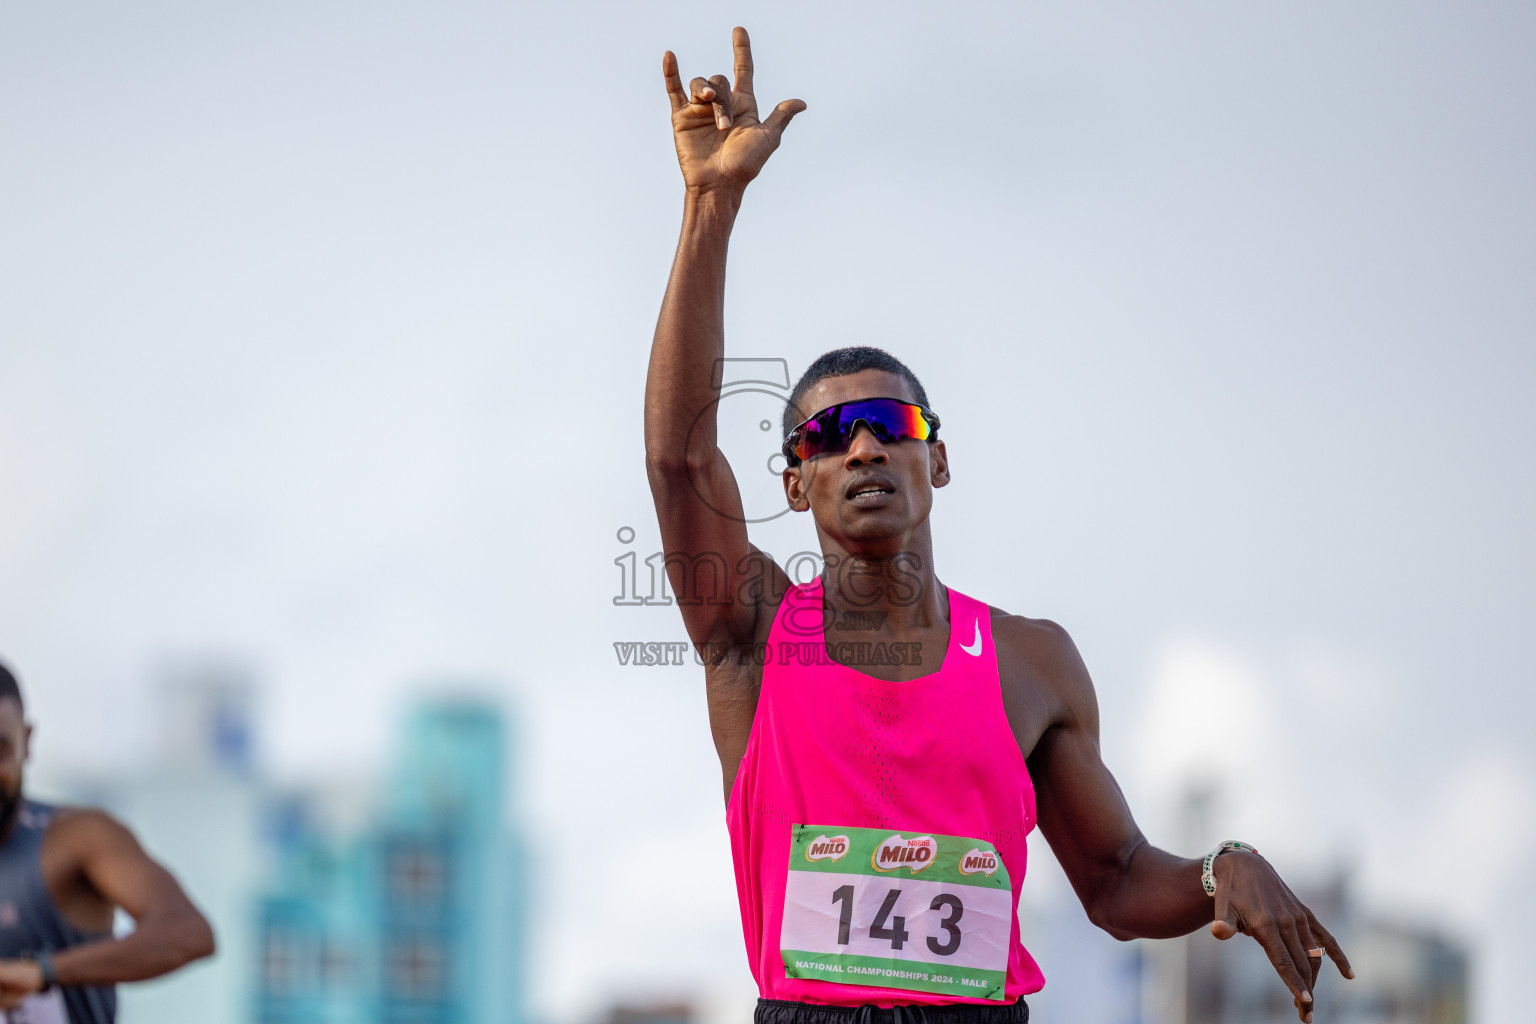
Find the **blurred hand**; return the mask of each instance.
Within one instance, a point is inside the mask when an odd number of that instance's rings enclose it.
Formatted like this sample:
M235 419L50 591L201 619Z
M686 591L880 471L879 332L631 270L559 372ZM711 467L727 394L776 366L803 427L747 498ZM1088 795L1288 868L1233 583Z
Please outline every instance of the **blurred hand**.
M1242 932L1255 937L1290 990L1301 1022L1312 1022L1313 991L1322 971L1323 955L1311 956L1310 951L1321 948L1347 979L1355 977L1342 949L1307 907L1298 900L1268 863L1257 854L1232 850L1217 857L1212 868L1217 880L1215 915L1210 932L1222 941Z
M0 960L0 1009L8 1010L19 1006L27 997L40 991L43 983L41 970L32 960Z
M807 108L798 98L781 102L764 121L760 122L753 89L753 64L748 33L739 26L733 30L735 86L722 75L693 79L687 93L683 88L675 55L668 50L663 57L663 72L671 105L674 139L685 184L690 191L703 192L721 188L740 192L760 171L770 154L778 147L783 131L793 116Z

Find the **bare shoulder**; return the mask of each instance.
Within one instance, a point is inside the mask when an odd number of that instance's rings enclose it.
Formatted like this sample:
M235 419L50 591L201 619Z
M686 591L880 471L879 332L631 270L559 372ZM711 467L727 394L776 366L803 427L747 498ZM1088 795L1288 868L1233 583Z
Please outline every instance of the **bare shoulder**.
M46 840L50 846L82 857L105 849L124 850L137 850L140 846L130 829L106 811L92 807L60 807L48 825Z
M989 606L994 640L1005 700L1028 697L1031 704L1048 710L1050 726L1074 720L1097 727L1097 702L1091 678L1076 646L1066 629L1055 621L1012 614L994 606Z

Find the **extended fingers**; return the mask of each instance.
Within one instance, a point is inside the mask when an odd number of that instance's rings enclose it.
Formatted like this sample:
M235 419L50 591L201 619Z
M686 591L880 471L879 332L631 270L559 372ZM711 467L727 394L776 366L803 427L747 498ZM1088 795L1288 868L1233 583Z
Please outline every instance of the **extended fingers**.
M792 99L779 103L763 123L774 135L776 139L780 136L793 117L806 109L806 105L802 100Z
M1298 937L1306 958L1306 964L1308 969L1304 974L1310 978L1309 986L1314 992L1322 973L1325 951L1318 943L1313 932L1306 925L1304 921L1297 924Z
M1251 928L1251 933L1264 950L1280 977L1291 991L1298 1009L1311 1002L1311 993L1307 982L1301 973L1302 965L1306 963L1305 953L1296 943L1294 927L1290 927L1290 942L1283 933L1281 925L1271 920L1267 920Z
M1312 933L1318 938L1328 957L1333 960L1343 976L1348 979L1353 979L1354 975L1348 959L1335 939L1320 923L1308 908L1307 914Z
M688 97L682 88L677 61L673 52L669 50L664 53L662 67L666 88L672 109L676 111L687 105Z
M1294 999L1301 1021L1310 1024L1313 1005L1312 990L1316 967L1307 951L1312 947L1306 940L1307 936L1294 920L1282 919L1279 925L1279 933L1298 976L1303 982L1300 992L1293 990Z
M739 26L733 29L732 36L734 55L734 91L748 95L753 95L753 64L750 41L747 31Z

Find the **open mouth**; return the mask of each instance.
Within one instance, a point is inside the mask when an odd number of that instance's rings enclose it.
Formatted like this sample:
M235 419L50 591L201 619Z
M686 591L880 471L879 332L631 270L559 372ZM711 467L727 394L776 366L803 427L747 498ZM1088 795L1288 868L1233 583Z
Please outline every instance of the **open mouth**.
M894 493L894 487L884 481L867 481L852 485L847 493L848 500L857 505L873 505L881 502Z

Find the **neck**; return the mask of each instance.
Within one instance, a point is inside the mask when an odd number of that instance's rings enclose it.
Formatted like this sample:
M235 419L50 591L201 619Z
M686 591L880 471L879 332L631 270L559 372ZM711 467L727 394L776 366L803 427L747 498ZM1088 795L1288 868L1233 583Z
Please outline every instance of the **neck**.
M934 573L931 539L924 523L922 528L900 544L875 548L845 546L823 537L823 552L826 562L823 583L824 602L836 611L853 610L884 613L885 620L895 627L923 627L947 620L947 595Z

